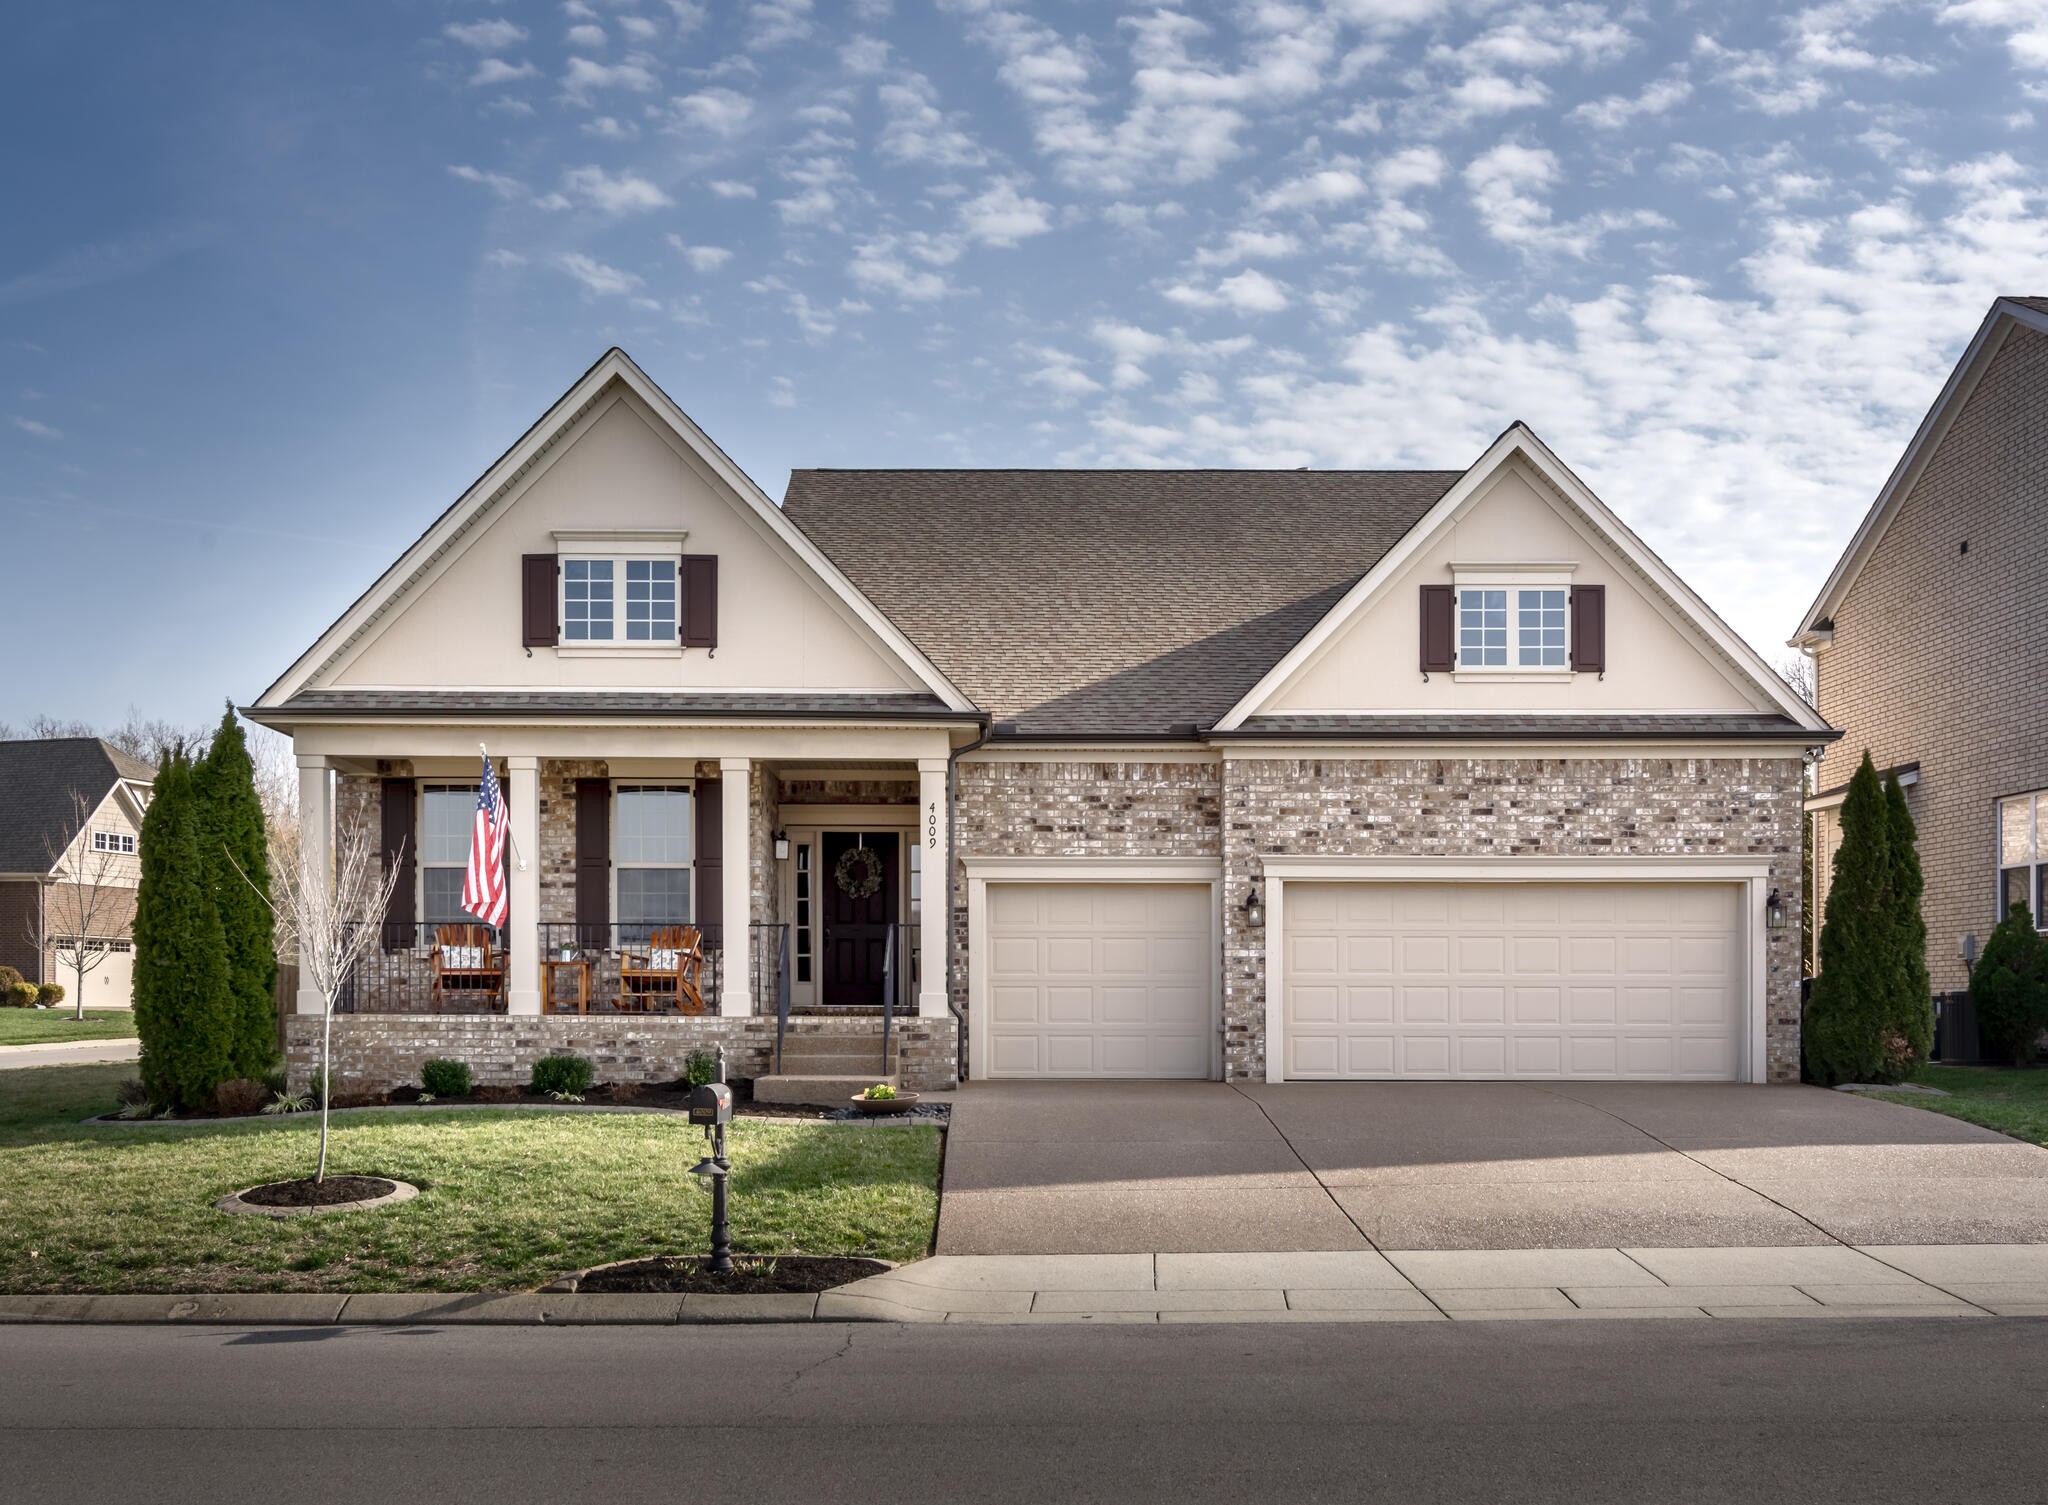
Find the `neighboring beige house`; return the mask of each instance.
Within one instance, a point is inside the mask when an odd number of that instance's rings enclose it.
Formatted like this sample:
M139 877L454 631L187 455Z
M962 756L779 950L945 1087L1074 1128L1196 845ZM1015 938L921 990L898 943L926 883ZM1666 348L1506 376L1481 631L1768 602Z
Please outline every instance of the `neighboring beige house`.
M1938 993L1967 986L1968 961L2009 904L2024 897L2039 922L2048 894L2048 641L2040 627L2048 618L2048 298L2006 297L1993 305L1791 642L1814 655L1819 710L1844 733L1818 768L1812 895L1822 908L1839 840L1838 809L1849 778L1866 749L1880 770L1897 770L1919 829L1930 981Z
M246 712L294 738L307 839L325 841L337 818L370 820L401 877L378 961L350 989L339 1060L368 1087L406 1081L427 1055L465 1055L487 1081L521 1080L535 1055L564 1047L596 1056L601 1077L673 1077L691 1048L719 1042L764 1091L826 1094L881 1069L929 1088L972 1077L1481 1078L1780 1081L1797 1079L1801 771L1833 732L1524 426L1515 423L1463 472L798 471L777 507L619 350L607 353ZM513 835L504 993L426 1018L437 926L456 922L482 743L505 789ZM644 969L653 930L688 921L705 934L707 1014L620 1014L622 953ZM294 1071L307 1071L317 997L288 1028Z
M79 947L98 957L85 976L87 1006L129 1006L132 993L134 892L139 882L138 838L155 773L147 764L94 737L0 741L0 964L12 966L30 981L59 984L74 992L79 983L70 954Z

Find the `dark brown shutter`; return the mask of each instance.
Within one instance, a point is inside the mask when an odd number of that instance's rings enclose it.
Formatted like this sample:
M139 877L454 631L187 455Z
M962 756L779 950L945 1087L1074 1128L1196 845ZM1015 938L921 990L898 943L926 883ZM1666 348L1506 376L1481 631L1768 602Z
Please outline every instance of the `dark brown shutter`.
M718 942L723 918L722 838L723 822L722 784L714 781L699 781L695 787L695 887L694 910L696 922L714 942Z
M1605 635L1604 586L1598 585L1575 586L1571 592L1571 668L1578 672L1605 672Z
M417 920L415 809L415 782L408 778L386 778L381 781L381 857L386 873L395 869L399 873L386 910L383 950L407 949L415 943L413 927Z
M610 937L610 783L603 778L580 778L575 781L575 911L581 949L601 949L608 946Z
M680 630L682 647L717 647L717 557L712 555L683 555L681 559L681 577Z
M1420 587L1420 666L1423 673L1452 672L1455 668L1455 590L1451 585L1425 584Z
M558 642L557 578L558 570L557 556L553 554L531 554L522 556L523 605L523 643L525 647L556 646Z

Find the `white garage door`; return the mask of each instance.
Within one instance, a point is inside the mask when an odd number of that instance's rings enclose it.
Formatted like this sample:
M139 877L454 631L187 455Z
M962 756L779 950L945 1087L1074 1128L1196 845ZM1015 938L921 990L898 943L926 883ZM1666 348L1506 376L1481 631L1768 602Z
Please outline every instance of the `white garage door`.
M1525 1078L1637 1080L1731 1080L1739 1077L1743 984L1739 884L1555 884L1289 883L1284 893L1284 1059L1287 1078Z
M985 1060L988 1076L1066 1078L1209 1077L1215 1034L1212 979L1217 965L1211 938L1211 891L1207 886L1163 884L990 883L987 893Z

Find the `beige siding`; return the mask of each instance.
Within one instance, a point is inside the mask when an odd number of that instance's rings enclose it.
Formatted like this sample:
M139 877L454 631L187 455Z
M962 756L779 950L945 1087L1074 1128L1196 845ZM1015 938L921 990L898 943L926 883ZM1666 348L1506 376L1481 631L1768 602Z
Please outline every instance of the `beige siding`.
M1958 946L1964 935L1986 936L1995 921L1994 800L2003 793L2048 788L2048 579L2048 336L2015 327L1951 425L1834 615L1834 644L1817 655L1819 710L1846 733L1820 764L1819 787L1845 784L1866 748L1880 768L1918 760L1922 777L1914 799L1925 875L1930 977L1937 991L1959 988L1967 981ZM1824 904L1827 864L1821 863L1816 905Z
M1575 521L1519 466L1510 467L1419 555L1267 708L1272 714L1400 710L1629 712L1770 710L1691 635L1674 625L1675 611L1655 605L1640 577ZM1575 562L1574 583L1606 587L1606 675L1578 674L1563 682L1476 682L1437 674L1424 684L1418 669L1418 585L1451 582L1453 563Z
M339 665L316 679L319 686L521 687L635 686L648 688L901 690L918 688L817 577L635 399L620 392L599 402L480 523L427 573ZM714 655L698 650L577 656L521 646L521 555L556 552L555 530L687 531L683 551L719 558L719 645Z

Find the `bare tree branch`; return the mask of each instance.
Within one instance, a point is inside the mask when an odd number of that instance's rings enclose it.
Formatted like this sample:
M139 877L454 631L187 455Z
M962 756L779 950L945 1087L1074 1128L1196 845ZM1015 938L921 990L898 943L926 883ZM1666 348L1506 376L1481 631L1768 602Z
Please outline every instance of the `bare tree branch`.
M136 859L130 854L95 849L91 826L100 803L75 790L72 795L74 837L68 845L49 841L50 869L55 875L44 903L43 935L30 937L37 946L46 948L53 965L69 967L74 979L74 1019L83 1019L86 976L106 961L112 943L123 938L132 925L135 887L123 864ZM60 923L53 937L49 918L54 903Z

